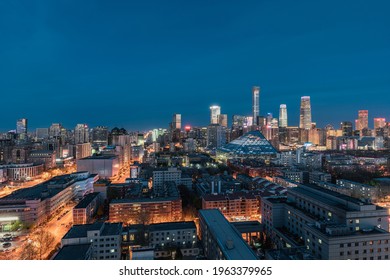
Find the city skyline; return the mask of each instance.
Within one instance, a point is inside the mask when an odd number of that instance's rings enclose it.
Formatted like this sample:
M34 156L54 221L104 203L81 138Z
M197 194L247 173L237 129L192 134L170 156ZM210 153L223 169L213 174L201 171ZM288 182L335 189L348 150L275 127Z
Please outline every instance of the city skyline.
M155 127L166 127L174 110L183 113L183 123L198 126L208 124L208 107L214 104L219 105L231 121L232 114L251 115L252 107L250 96L251 87L257 85L261 87L260 111L263 116L270 111L276 117L280 104L288 104L290 125L299 125L299 96L311 96L314 119L321 128L329 123L338 126L341 121L354 121L358 110L367 109L370 113L370 126L373 118L383 117L390 120L387 106L390 102L389 64L390 60L388 28L390 21L385 12L390 4L381 0L379 6L366 3L328 1L326 6L308 1L297 3L273 3L246 2L238 7L234 2L214 3L205 8L189 3L155 3L149 4L118 3L114 5L97 1L92 5L77 3L80 12L72 13L71 3L54 3L43 5L18 0L19 5L4 4L0 12L1 25L7 25L1 40L0 92L5 96L8 106L3 106L0 132L14 127L15 119L28 118L32 128L47 127L52 122L60 122L66 127L72 127L78 123L87 123L91 126L103 125L124 127L133 130L146 130Z

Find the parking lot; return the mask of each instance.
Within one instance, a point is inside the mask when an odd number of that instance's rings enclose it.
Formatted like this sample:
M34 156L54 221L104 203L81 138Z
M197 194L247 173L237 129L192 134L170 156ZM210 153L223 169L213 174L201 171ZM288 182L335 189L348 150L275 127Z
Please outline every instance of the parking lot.
M0 257L7 259L7 253L14 252L21 244L24 238L23 237L20 232L13 232L9 233L0 233Z

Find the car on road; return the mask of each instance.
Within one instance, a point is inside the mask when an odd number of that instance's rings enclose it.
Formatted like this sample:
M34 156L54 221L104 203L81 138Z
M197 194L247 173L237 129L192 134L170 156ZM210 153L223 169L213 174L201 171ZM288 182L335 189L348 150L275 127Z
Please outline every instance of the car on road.
M9 242L5 242L7 243L3 243L2 247L3 245L3 248L8 248L12 246L13 245Z

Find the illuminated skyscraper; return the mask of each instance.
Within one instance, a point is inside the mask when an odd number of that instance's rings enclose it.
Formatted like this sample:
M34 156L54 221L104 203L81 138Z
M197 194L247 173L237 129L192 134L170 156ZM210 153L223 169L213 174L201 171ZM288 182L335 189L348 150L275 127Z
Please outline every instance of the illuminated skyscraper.
M358 119L356 121L356 130L360 130L360 131L366 128L368 128L368 110L359 110L358 113Z
M384 128L386 125L386 119L384 118L374 118L374 128L375 130L380 128Z
M288 125L287 108L286 104L282 104L280 105L279 118L279 127L287 127Z
M59 123L53 123L49 128L49 137L53 138L55 137L59 137L61 133L62 125Z
M95 145L101 146L105 146L108 145L108 128L105 126L98 126L94 128L92 132L92 143Z
M253 120L255 125L257 125L257 117L259 116L260 112L260 87L258 86L254 86L252 89L252 102Z
M88 125L84 124L77 124L75 128L74 135L74 143L77 144L81 144L89 142L89 134Z
M222 114L221 113L221 107L219 106L214 105L210 107L210 124L218 124L218 115Z
M181 114L174 114L173 117L172 123L172 127L173 129L177 129L180 130L181 128Z
M18 119L16 125L16 133L18 134L18 138L21 140L26 140L27 138L27 119L23 118L22 119Z
M300 116L300 126L298 126L302 129L311 129L312 120L311 115L311 111L310 96L304 96L302 97L301 97Z

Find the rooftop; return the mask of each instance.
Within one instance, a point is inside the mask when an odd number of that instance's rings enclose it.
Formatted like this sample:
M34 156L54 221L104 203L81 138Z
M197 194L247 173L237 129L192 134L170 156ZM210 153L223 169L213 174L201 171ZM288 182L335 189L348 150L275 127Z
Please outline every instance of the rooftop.
M196 229L196 226L194 222L192 221L190 222L170 222L166 223L150 224L149 227L149 231L162 231L167 230L167 231L171 230L175 230L186 229L191 228Z
M88 251L90 250L92 245L90 244L79 244L75 245L71 245L63 246L57 254L53 259L54 260L86 260L87 258Z
M62 239L67 239L80 238L87 237L88 232L91 231L100 231L100 236L120 235L122 231L122 224L120 223L104 223L98 222L93 224L77 225L72 226Z
M98 197L100 193L99 192L96 192L88 194L74 207L74 209L78 209L85 208L97 197Z
M256 130L255 131L251 131L236 139L232 141L218 149L218 152L226 153L231 154L238 156L252 156L269 155L273 155L278 154L276 150L264 136L260 131Z
M242 238L241 234L233 225L229 223L219 210L215 209L211 209L209 210L200 210L199 212L200 218L204 220L207 225L210 232L218 243L220 249L223 253L226 259L231 260L258 260L255 254L245 241Z
M241 233L256 232L262 232L264 227L263 226L259 221L244 221L242 222L234 222L230 223Z

